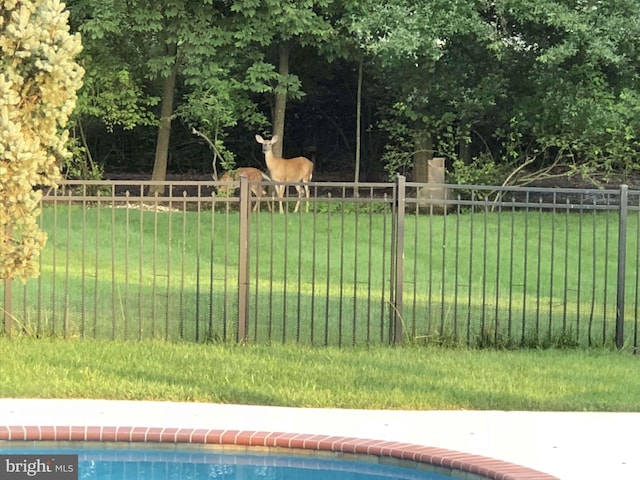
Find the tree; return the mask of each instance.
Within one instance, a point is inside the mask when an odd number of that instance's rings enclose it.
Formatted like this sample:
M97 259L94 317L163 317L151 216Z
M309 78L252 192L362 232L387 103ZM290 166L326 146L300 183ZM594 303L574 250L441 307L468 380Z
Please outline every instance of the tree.
M69 133L65 128L76 103L76 92L81 85L83 70L74 59L81 49L80 37L69 33L68 14L60 0L5 0L0 15L0 49L2 65L0 76L0 278L26 277L38 275L37 257L46 240L46 235L38 227L36 220L42 190L35 187L54 185L59 176L59 163L69 154L65 145Z
M114 106L106 112L124 112L124 115L112 115L104 119L107 125L120 124L128 128L149 123L148 111L159 102L160 108L155 114L154 124L158 126L152 180L163 181L166 177L171 135L171 124L175 113L176 93L184 64L182 60L188 56L194 40L201 47L204 39L208 40L211 54L215 56L218 34L224 27L219 25L226 2L187 0L173 0L159 3L148 0L137 0L130 2L119 0L98 1L92 0L75 0L73 6L78 27L88 38L86 58L91 61L91 86L106 87L109 94L108 101ZM82 106L92 106L93 95L87 91L87 102L83 102ZM149 189L151 194L164 192L164 188L160 186ZM117 107L121 105L128 107L123 110Z
M276 2L255 2L251 0L237 0L231 8L242 16L242 29L236 29L237 36L242 39L241 43L271 47L277 74L274 78L276 83L273 88L274 100L272 112L272 134L284 140L285 113L288 98L301 96L299 77L290 72L290 51L298 46L306 47L311 46L317 48L332 37L334 33L333 27L326 17L331 0L288 0ZM273 146L274 157L282 157L282 141Z
M544 162L555 162L567 168L584 172L627 173L639 167L640 141L640 124L637 113L640 109L640 84L637 73L638 42L632 40L640 37L637 13L640 3L636 0L589 1L547 0L540 2L510 0L500 3L496 11L502 36L509 45L518 72L527 71L526 76L512 72L512 91L516 92L513 117L526 140L532 143L529 158L536 157L538 166Z
M77 59L85 68L83 86L79 91L71 127L74 155L63 164L63 172L66 176L84 179L100 179L104 171L101 159L95 161L90 142L104 143L104 140L119 144L113 133L114 129L131 130L140 126L156 126L157 122L153 109L159 102L159 97L148 91L141 56L133 54L137 49L132 37L125 39L121 37L125 18L113 3L101 1L96 3L91 0L68 0L68 6L70 14L69 21L72 30L80 31L83 36L83 50Z
M233 156L224 144L226 130L242 122L251 125L264 125L266 119L258 111L251 98L252 94L270 89L268 82L273 79L273 73L264 68L260 50L247 48L248 43L255 46L241 15L231 11L234 3L229 1L172 0L159 5L149 0L121 1L74 0L78 27L88 39L85 56L90 65L91 86L97 87L104 102L97 102L97 96L88 91L83 106L89 114L97 113L95 106L99 105L110 115L101 119L106 125L117 124L130 128L149 124L148 112L158 103L159 109L153 112L157 133L152 180L163 181L167 172L173 120L177 118L198 134L214 151L214 162L221 161L226 167L233 164ZM163 192L163 187L151 188L150 194Z
M353 20L352 30L358 33L367 52L373 56L374 70L387 90L388 100L379 106L384 119L380 124L390 137L385 159L392 174L405 168L413 167L414 181L426 181L426 165L434 150L440 152L444 146L441 138L453 130L469 131L474 114L491 104L496 92L485 87L494 84L487 60L492 40L491 32L479 14L474 3L462 0L417 1L395 0L383 4L373 5Z

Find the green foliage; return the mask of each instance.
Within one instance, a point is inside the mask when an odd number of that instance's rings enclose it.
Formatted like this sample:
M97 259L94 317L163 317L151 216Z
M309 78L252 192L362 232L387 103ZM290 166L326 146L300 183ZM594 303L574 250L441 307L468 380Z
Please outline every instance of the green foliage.
M81 145L76 137L70 138L67 146L71 154L64 159L61 165L61 170L66 179L99 180L103 180L104 169L102 166L93 162L86 148Z
M155 107L161 95L158 79L167 73L174 60L179 60L179 80L176 91L177 117L188 126L198 128L238 155L248 131L265 130L270 122L272 95L286 90L288 96L316 106L333 100L306 97L326 90L314 88L322 81L339 91L340 108L351 108L356 69L336 69L336 57L365 64L363 111L369 113L364 149L373 151L371 163L384 162L390 175L411 169L415 138L433 137L434 154L461 161L460 177L472 178L472 172L461 167L494 163L497 171L543 170L553 163L560 170L599 171L609 177L636 173L640 165L640 83L637 77L637 59L640 55L640 26L636 20L639 0L585 1L553 0L507 0L499 2L470 2L466 0L393 0L388 2L315 0L271 2L236 0L225 2L172 0L160 7L150 0L120 1L76 0L71 4L73 26L84 35L86 46L82 59L88 73L76 113L80 123L96 119L109 130L116 126L128 129L155 125ZM326 111L340 110L334 106L304 110L308 123L295 127L306 140L315 131L334 127L345 147L336 157L351 154L354 132L350 116L327 118ZM305 56L283 79L275 67L279 44L286 44ZM318 151L332 151L333 145L321 145ZM170 45L178 46L175 56L170 53ZM507 173L503 180L518 181ZM518 138L506 141L513 132Z
M99 67L95 62L87 62L93 67L87 74L83 88L80 90L76 113L81 121L88 117L97 119L104 124L108 132L112 133L115 126L120 126L126 131L142 125L157 125L157 120L150 109L159 103L159 97L145 95L140 84L136 84L129 71L125 68L119 71L113 70L113 63Z
M500 179L505 179L511 170L509 165L501 164L497 164L493 157L487 154L483 154L474 158L471 163L466 163L459 159L455 159L452 163L451 174L456 183L463 185L492 185L502 183Z
M69 154L66 145L68 134L66 127L76 101L76 92L81 84L83 70L74 60L81 49L80 36L69 34L68 13L58 0L37 1L21 0L6 0L0 13L0 178L0 278L29 277L39 273L37 258L47 236L36 225L41 192L34 187L54 185L60 174L59 165Z
M557 150L561 156L610 175L614 172L628 174L637 168L639 151L637 141L639 131L637 119L638 104L631 91L637 92L638 84L634 72L634 58L638 53L637 45L627 39L637 37L640 32L634 13L638 7L637 1L627 0L608 2L569 2L548 0L537 3L534 9L527 2L511 1L502 6L502 14L507 16L509 28L503 34L507 38L520 37L520 47L511 53L532 58L528 80L518 79L521 84L527 84L528 97L515 98L515 108L526 121L527 132L542 150Z

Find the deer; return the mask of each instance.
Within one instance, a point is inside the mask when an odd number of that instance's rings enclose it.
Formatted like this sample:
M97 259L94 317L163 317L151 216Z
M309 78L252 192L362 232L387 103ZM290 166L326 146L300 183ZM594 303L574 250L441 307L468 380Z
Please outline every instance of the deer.
M271 181L268 175L256 168L250 167L243 167L225 172L219 180L223 182L239 181L240 176L246 176L249 182ZM264 187L256 183L251 183L250 186L251 191L256 198L257 199L253 208L254 213L259 208L260 200L267 193ZM230 189L234 191L237 187L233 185L223 185L218 188L218 191L224 194L228 194ZM267 202L270 212L272 209L271 202Z
M311 181L314 164L307 158L302 156L286 159L273 156L272 146L278 141L278 136L274 135L270 140L266 140L260 135L255 136L256 141L262 145L262 150L265 156L266 165L273 182L303 182L305 186L296 185L295 187L298 193L298 199L294 211L298 211L303 191L303 187L308 201L310 195L307 183ZM275 186L276 192L279 199L279 211L283 214L283 209L282 200L284 195L285 185L280 184ZM308 213L309 207L309 203L307 200L306 210Z

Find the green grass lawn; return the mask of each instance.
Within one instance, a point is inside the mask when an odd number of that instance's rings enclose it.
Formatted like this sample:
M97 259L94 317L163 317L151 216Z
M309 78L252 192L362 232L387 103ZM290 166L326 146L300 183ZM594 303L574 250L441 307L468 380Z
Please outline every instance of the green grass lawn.
M204 402L333 408L392 409L477 409L559 411L640 411L640 391L639 358L626 353L601 349L523 350L516 351L428 348L424 347L314 348L291 345L247 346L144 341L140 342L81 340L72 341L24 338L0 338L0 396L23 398L82 398Z
M610 342L615 332L617 221L614 213L591 212L572 214L532 211L463 212L446 216L407 215L405 232L403 325L405 341L425 343L545 347L561 344L600 345ZM165 338L203 341L235 338L238 314L239 217L236 211L148 211L112 207L107 203L101 206L45 206L41 224L50 237L41 258L42 277L14 287L12 311L17 327L26 333L124 339ZM264 211L251 217L248 316L250 341L262 343L292 341L309 344L387 344L392 331L391 281L391 213L366 206L356 209L337 203L326 211L281 215ZM638 219L634 214L628 225L626 292L627 344L633 342L638 291Z

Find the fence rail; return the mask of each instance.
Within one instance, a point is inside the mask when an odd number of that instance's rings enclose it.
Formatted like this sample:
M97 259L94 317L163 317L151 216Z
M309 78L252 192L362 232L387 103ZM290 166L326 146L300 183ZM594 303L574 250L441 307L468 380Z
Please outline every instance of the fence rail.
M260 197L258 211L252 212L251 183L244 177L235 182L166 182L163 195L148 196L150 181L68 181L43 196L40 224L49 237L40 259L41 275L25 283L5 281L0 293L5 335L19 335L141 339L146 338L182 339L191 341L290 342L325 345L389 344L406 342L490 346L604 345L637 350L640 255L640 192L622 186L618 189L529 188L408 183L401 176L396 183L312 183L308 212L291 212L296 196L285 197L285 214L270 209L273 197ZM217 187L223 185L238 189L238 196L216 195Z

